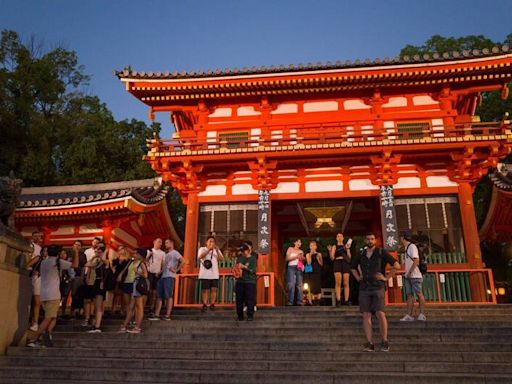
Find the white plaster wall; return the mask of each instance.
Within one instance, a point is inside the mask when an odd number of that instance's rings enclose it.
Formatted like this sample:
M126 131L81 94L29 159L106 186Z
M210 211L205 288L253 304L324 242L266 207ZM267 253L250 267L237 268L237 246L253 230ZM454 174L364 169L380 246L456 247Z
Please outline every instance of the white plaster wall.
M64 225L66 226L60 226L56 231L52 231L52 235L55 234L59 234L63 235L68 234L74 234L74 226L68 225Z
M403 107L407 106L407 98L405 97L393 97L389 98L388 102L382 105L383 108L398 107Z
M306 192L322 192L339 191L343 191L343 182L339 180L332 180L328 181L309 181L305 183L305 188Z
M232 109L230 108L218 108L211 114L209 114L209 117L228 117L232 116Z
M350 180L349 183L349 187L351 191L370 190L377 190L380 188L377 186L372 184L370 179L360 179L358 180Z
M198 196L221 196L225 195L227 191L227 187L224 185L210 185L205 188L205 190L199 193Z
M372 107L368 105L367 105L360 99L355 99L351 100L345 100L343 103L344 109L347 110L369 109Z
M432 98L431 96L427 95L424 95L420 96L414 96L413 99L413 104L417 106L428 105L438 105L439 103L433 99Z
M339 107L337 101L324 101L322 102L310 102L304 103L303 108L304 112L306 113L311 112L332 111L337 111Z
M297 182L282 182L278 184L278 186L271 192L276 193L298 193L300 189L299 183Z
M415 188L420 188L421 186L421 181L419 177L400 177L398 180L397 184L394 185L394 189Z
M426 179L428 187L452 187L457 186L459 185L455 182L451 181L447 176L428 176Z
M288 103L286 104L280 104L275 110L270 113L273 114L278 114L293 113L297 113L298 111L298 105L294 103Z
M237 115L240 116L254 116L261 115L261 112L255 110L253 106L243 106L237 108Z
M259 193L258 192L257 190L253 188L251 184L236 184L232 186L232 194L235 195L255 194Z

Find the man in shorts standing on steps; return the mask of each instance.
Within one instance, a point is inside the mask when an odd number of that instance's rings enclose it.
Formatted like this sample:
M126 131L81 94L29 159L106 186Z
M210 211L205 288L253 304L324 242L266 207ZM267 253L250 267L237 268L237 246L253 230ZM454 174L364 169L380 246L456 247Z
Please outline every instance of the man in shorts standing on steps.
M356 280L360 283L359 294L359 299L360 311L362 314L363 326L367 341L364 347L364 351L371 352L375 351L372 332L372 314L375 314L379 321L380 330L382 338L381 351L389 352L389 345L387 331L388 326L386 317L384 311L384 302L386 282L390 277L394 277L396 270L400 268L400 264L384 249L376 247L376 239L374 233L367 233L365 241L366 247L352 258L351 267L351 271ZM392 265L392 272L388 275L385 271L386 264Z

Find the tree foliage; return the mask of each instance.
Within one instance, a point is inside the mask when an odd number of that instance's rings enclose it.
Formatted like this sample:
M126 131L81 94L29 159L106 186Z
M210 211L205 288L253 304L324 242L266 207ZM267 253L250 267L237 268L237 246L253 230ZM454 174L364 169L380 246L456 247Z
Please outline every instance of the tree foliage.
M25 186L37 186L90 183L136 179L155 176L148 164L141 159L145 151L145 140L161 130L158 124L148 125L135 119L116 122L107 106L96 97L86 94L81 90L88 84L89 78L80 64L75 52L60 48L47 51L33 38L23 43L16 32L3 30L0 39L0 174L8 174L12 169L23 180Z
M408 56L413 57L417 55L421 56L426 53L431 54L435 53L471 51L475 49L481 50L485 48L490 49L495 46L508 45L512 48L512 32L502 42L496 41L496 42L481 35L472 35L461 37L443 37L439 35L434 35L421 46L406 45L400 52L401 57ZM495 121L499 120L504 116L505 112L512 112L512 96L506 100L502 100L499 91L487 92L482 95L482 103L477 109L476 114L480 116L481 121ZM481 225L487 214L490 202L492 189L492 184L488 177L484 177L475 188L474 196L475 213L478 221ZM512 162L512 156L508 156L504 162ZM512 82L508 87L512 89Z

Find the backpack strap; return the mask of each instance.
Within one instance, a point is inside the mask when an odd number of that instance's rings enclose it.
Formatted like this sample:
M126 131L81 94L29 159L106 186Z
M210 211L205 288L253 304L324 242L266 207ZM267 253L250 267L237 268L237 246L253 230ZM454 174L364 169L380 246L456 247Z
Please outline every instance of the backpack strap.
M59 281L60 283L62 279L62 273L60 263L60 258L58 255L56 258L56 266L58 271Z

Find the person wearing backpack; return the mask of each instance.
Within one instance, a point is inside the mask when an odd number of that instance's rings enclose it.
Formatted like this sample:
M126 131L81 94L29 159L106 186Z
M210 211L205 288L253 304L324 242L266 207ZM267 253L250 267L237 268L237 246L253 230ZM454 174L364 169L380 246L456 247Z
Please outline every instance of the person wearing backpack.
M404 282L404 286L407 298L407 314L399 320L402 321L414 321L413 312L414 310L415 296L418 296L419 308L419 313L417 320L422 321L426 321L426 317L424 313L425 299L422 290L423 275L420 267L422 263L419 250L416 244L412 243L412 232L409 230L405 230L400 233L400 240L405 249L405 258L404 262L405 266Z
M60 286L60 275L61 271L71 268L72 262L58 258L61 248L60 246L53 244L48 247L48 257L42 261L40 266L41 286L41 301L45 314L44 320L39 324L35 340L28 340L27 347L53 347L52 336L52 332L55 326L61 299Z

